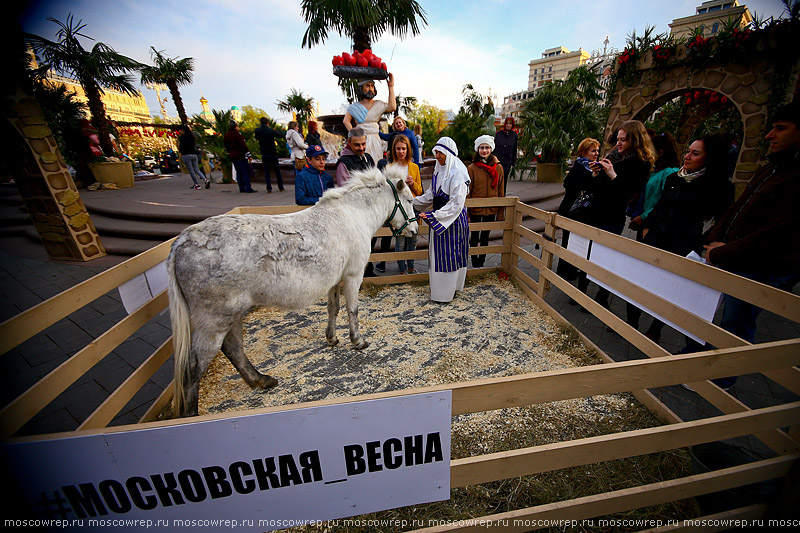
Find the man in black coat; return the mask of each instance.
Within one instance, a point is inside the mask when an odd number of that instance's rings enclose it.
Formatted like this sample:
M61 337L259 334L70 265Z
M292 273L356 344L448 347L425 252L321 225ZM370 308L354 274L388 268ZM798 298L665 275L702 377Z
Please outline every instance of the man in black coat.
M259 144L262 155L262 161L267 191L271 193L272 189L270 173L270 168L275 174L279 190L284 192L284 186L282 176L280 171L275 142L276 138L284 139L284 135L278 131L269 127L267 118L263 117L260 120L261 126L255 130L255 137Z
M511 179L512 171L517 159L517 153L518 137L517 132L512 129L516 126L513 117L507 117L504 122L504 126L502 130L498 131L495 136L495 147L494 154L497 158L502 166L504 171L504 189L503 194L505 195L508 181Z

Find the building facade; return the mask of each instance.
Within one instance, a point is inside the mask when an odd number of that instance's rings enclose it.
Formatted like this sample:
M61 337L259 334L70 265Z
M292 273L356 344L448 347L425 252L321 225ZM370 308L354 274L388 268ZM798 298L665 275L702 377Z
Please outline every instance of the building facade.
M520 115L525 104L545 83L557 80L565 80L570 72L576 68L583 65L598 67L598 72L602 74L605 69L604 62L608 62L616 52L616 49L608 50L608 39L605 40L606 47L601 51L597 50L591 54L581 48L573 52L562 46L545 50L540 58L529 62L528 88L504 97L500 112L503 119L510 117L517 119Z
M721 30L725 23L732 19L738 21L739 26L745 26L751 23L753 18L746 5L740 5L737 0L709 0L697 7L694 15L675 19L669 24L672 36L676 38L688 37L695 28L701 28L705 37L714 35Z
M135 122L152 123L152 118L146 101L141 92L131 95L107 88L103 88L101 95L108 119L117 122ZM79 81L50 72L44 82L56 86L64 86L70 91L75 93L75 99L85 103L89 102Z

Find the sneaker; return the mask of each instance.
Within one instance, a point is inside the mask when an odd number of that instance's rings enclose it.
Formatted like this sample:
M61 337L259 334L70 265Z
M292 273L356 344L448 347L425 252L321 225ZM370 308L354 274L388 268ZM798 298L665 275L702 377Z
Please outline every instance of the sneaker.
M374 269L377 271L382 273L386 271L385 264L385 262L380 262L376 264L375 263Z
M198 184L196 184L191 187L191 188L195 190L200 190L201 188L202 187Z
M206 179L205 182L205 189L209 189L211 185L211 181L208 179Z
M412 268L410 268L405 272L410 275L413 274L417 274L419 273L416 269Z

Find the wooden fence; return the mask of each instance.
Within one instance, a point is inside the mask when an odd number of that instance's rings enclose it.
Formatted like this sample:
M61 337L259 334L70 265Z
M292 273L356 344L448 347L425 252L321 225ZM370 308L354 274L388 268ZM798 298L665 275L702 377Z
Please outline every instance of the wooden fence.
M800 338L753 345L555 244L556 229L561 228L628 255L754 304L800 323L800 297L644 245L520 203L516 198L467 201L469 206L504 206L505 221L471 225L472 230L503 230L502 244L470 249L471 253L498 253L502 255L500 269L512 275L529 298L561 324L569 323L544 300L547 292L553 285L571 297L649 357L643 360L615 362L582 333L581 339L607 362L599 365L260 409L248 413L270 412L451 389L455 415L629 391L664 422L664 426L452 460L451 487L459 487L685 447L745 435L754 435L775 452L774 458L712 472L474 519L503 524L504 530L530 531L532 520L586 519L667 502L784 476L800 454L800 401L753 410L707 380L758 372L800 396ZM26 423L91 368L167 306L167 296L163 292L76 353L0 411L0 430L5 439L20 440L12 436ZM172 241L163 243L0 324L0 353L4 353L108 292L166 259ZM555 257L562 258L690 332L708 340L720 349L675 357L556 274L551 268ZM171 357L172 349L170 337L70 435L173 425L230 416L222 414L182 420L152 421L171 401L171 385L156 399L137 426L106 427L149 378ZM717 417L685 422L647 389L686 382L723 413ZM370 261L427 258L426 249L412 252L373 254ZM427 279L427 274L367 278L364 283L397 283ZM763 516L764 506L750 506L725 513L728 518ZM232 212L272 214L296 211L296 207L239 208ZM542 234L522 226L523 217L532 217L546 223ZM457 523L424 531L478 530L477 524ZM542 251L540 259L524 248L522 242L538 244ZM498 268L470 269L469 276L492 271ZM538 280L526 274L528 264L538 272ZM375 236L389 235L384 227Z

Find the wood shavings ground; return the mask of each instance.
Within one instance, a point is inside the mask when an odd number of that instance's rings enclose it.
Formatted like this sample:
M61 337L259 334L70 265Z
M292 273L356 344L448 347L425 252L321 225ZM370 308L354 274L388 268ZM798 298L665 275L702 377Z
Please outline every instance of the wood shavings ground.
M276 378L280 384L272 390L250 389L224 355L218 354L201 383L200 413L219 413L395 390L574 367L598 362L578 340L576 335L559 326L509 281L500 280L495 276L486 276L471 282L449 305L430 302L428 285L399 285L362 290L359 305L360 329L371 345L360 352L350 347L344 299L337 321L338 346L327 347L324 335L327 317L326 303L322 301L303 312L288 312L264 308L253 310L245 319L245 352L257 369ZM612 416L633 402L627 394L566 401L528 408L510 409L454 418L454 431L471 423L487 442L498 419L509 418L511 425L530 422L528 413L535 413L544 429L558 421Z

